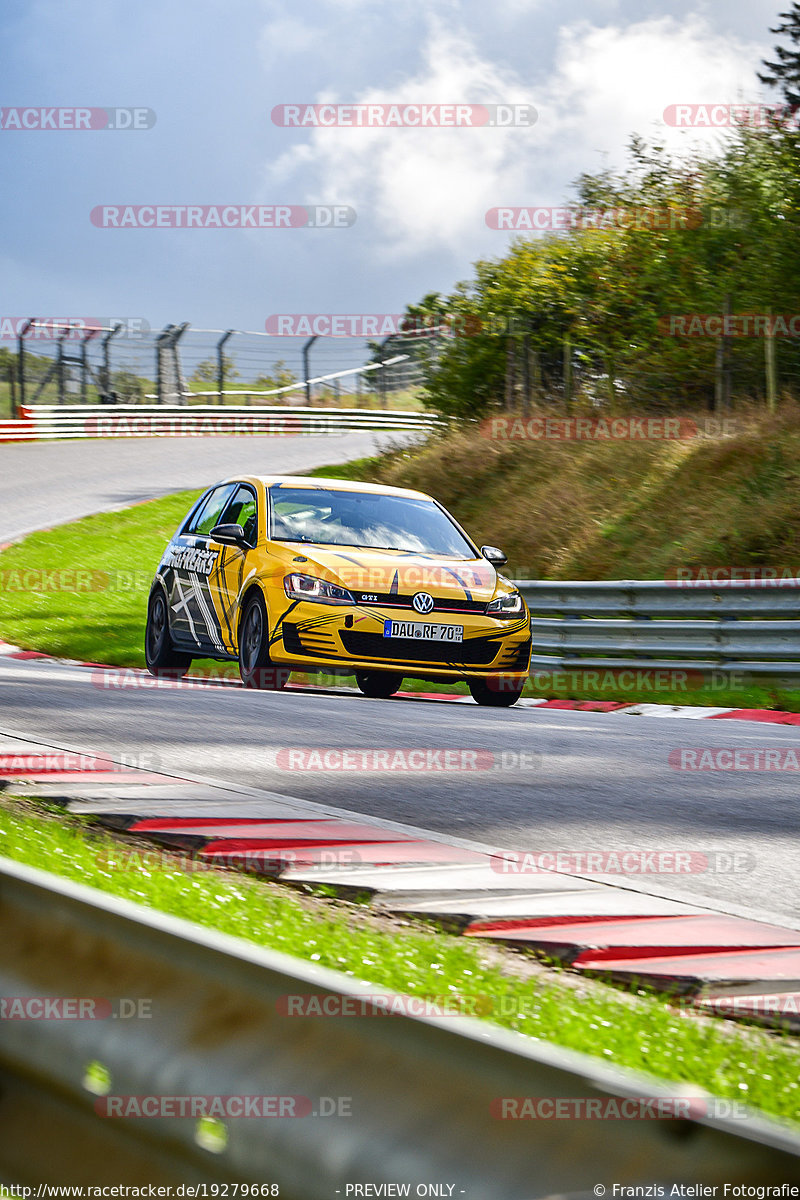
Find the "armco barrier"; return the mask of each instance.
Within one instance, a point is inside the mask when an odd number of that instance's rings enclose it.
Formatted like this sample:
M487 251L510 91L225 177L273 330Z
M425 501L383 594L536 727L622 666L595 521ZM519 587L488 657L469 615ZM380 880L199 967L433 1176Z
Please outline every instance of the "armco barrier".
M30 406L22 410L20 421L2 423L0 441L15 441L164 436L238 436L257 435L286 436L342 434L357 430L396 432L427 432L442 424L442 418L432 413L411 411L273 406L191 405L119 405L109 406Z
M25 419L0 422L0 443L27 440L32 440L34 433L33 423Z
M675 581L523 581L518 584L533 614L533 670L553 670L638 668L736 672L746 674L794 677L800 675L800 578L767 580Z
M0 1175L20 1185L252 1183L277 1186L281 1197L304 1200L363 1194L365 1183L401 1184L412 1195L449 1195L511 1200L587 1193L598 1185L738 1185L800 1183L800 1136L751 1110L683 1084L671 1086L467 1017L286 1015L287 996L312 993L341 1012L346 1001L377 1008L371 985L0 858L0 902L5 927L0 946L0 997L126 997L130 1019L0 1019ZM297 1120L230 1116L213 1122L173 1115L112 1115L114 1097L308 1097L310 1112ZM566 1119L498 1119L504 1097L552 1102L566 1098ZM605 1112L633 1098L646 1110L643 1119L585 1119L588 1100Z

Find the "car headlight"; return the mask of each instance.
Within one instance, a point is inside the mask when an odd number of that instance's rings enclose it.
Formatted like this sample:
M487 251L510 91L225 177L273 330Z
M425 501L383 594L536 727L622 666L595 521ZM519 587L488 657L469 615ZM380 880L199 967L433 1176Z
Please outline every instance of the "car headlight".
M319 578L303 574L293 573L285 577L284 584L286 594L289 598L333 604L354 604L355 600L352 595L347 589Z
M486 614L495 617L506 617L511 618L523 615L524 609L522 597L519 592L512 592L495 598L487 604Z

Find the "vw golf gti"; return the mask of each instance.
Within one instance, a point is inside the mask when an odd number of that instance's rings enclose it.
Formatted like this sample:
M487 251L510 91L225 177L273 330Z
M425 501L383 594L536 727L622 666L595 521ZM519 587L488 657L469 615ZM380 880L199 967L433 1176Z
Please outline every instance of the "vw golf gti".
M449 513L432 497L416 491L333 479L249 476L217 483L200 496L167 546L155 576L149 597L145 643L147 668L155 675L183 676L194 658L237 659L245 686L281 689L293 670L355 676L361 692L376 699L394 695L405 677L444 682L466 681L475 700L483 705L508 707L518 699L528 673L531 648L530 614L518 589L495 570L507 560L500 550L489 546L477 547Z

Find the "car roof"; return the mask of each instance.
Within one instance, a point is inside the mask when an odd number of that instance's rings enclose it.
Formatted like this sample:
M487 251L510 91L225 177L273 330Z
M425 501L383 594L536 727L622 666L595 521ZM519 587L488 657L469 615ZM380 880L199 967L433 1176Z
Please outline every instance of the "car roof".
M245 476L235 477L243 482L260 483L266 487L281 486L315 489L335 490L392 495L402 497L429 500L433 499L428 494L413 490L394 487L381 484L372 484L359 481L331 478L303 476L273 475L275 476ZM232 477L227 482L234 482Z

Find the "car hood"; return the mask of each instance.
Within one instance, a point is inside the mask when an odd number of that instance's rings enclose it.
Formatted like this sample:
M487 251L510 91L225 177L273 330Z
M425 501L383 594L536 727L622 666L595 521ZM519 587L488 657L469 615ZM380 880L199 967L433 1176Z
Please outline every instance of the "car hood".
M466 560L389 550L303 545L298 552L308 558L307 564L293 563L294 570L313 575L319 567L324 578L341 584L360 599L366 594L380 598L409 597L420 591L428 592L435 598L486 602L494 596L497 586L497 574L492 564L482 557Z

